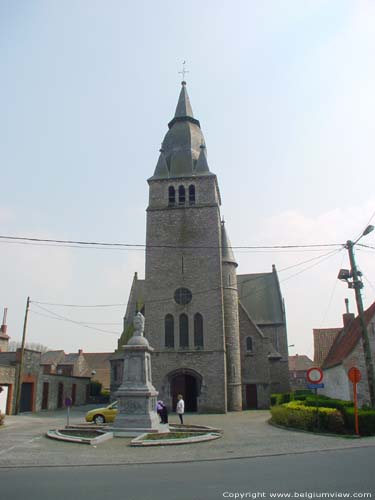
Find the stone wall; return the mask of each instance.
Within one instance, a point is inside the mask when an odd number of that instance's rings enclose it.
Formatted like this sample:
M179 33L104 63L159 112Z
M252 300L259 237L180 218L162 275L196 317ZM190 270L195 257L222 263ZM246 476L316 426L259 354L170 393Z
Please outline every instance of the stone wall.
M48 405L46 409L53 410L58 408L58 393L59 383L63 383L63 400L64 402L66 397L72 397L73 384L76 384L76 391L75 406L85 404L87 400L87 388L90 382L90 378L76 377L71 377L59 375L49 375L41 374L38 382L36 404L36 411L40 411L42 409L43 389L44 383L48 383Z
M269 343L269 339L265 338L256 326L251 320L240 304L239 311L240 337L241 349L241 366L243 390L243 404L244 410L247 406L246 399L246 385L255 384L257 388L257 392L258 408L268 408L270 405L270 370L268 356L270 348ZM247 350L247 337L251 337L252 341L252 350Z

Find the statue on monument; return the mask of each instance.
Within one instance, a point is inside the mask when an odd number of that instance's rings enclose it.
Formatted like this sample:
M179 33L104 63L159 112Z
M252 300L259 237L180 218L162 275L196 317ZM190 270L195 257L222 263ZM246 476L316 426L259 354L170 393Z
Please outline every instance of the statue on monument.
M145 319L142 313L141 312L137 312L133 320L134 331L133 336L144 336L144 329Z

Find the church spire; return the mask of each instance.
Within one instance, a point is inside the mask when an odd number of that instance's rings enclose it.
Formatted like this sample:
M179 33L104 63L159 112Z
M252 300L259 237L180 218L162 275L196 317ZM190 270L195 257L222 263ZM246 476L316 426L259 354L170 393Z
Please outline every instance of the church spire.
M213 175L210 171L207 163L206 152L201 146L205 144L199 121L194 117L186 87L186 82L182 80L182 85L174 117L168 124L169 130L165 136L162 145L162 151L157 165L153 175L152 180L169 178L170 179L185 177L189 177Z
M176 118L185 117L189 117L194 118L194 117L188 94L186 88L186 83L187 82L183 81L181 82L182 86L174 117Z
M221 236L222 262L233 264L234 264L236 268L238 265L234 256L234 254L232 248L225 226L225 222L223 219L221 222Z

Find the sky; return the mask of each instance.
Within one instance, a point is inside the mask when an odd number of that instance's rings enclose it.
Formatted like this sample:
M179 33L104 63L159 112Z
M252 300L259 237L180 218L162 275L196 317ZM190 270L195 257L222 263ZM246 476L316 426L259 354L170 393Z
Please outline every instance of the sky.
M80 0L52 1L0 0L0 167L1 171L0 234L7 236L144 244L148 191L147 178L153 174L162 140L175 109L180 89L182 62L186 59L187 87L195 117L199 119L206 141L210 170L217 175L222 199L221 211L233 246L340 244L359 236L369 223L375 224L374 155L375 119L375 2L356 0L235 0L177 1ZM87 352L111 352L116 348L134 271L144 277L144 249L120 250L29 245L0 240L0 308L8 307L8 333L13 341L21 340L27 295L31 300L26 340L71 353L81 348ZM324 247L317 249L263 250L235 249L239 274L270 272L275 263L286 308L290 354L313 354L312 328L341 326L345 297L349 297L351 312L356 312L354 292L337 279L338 269L349 267L347 251L341 247ZM366 308L375 300L375 249L356 246L356 257L364 278L363 300ZM359 242L375 247L375 231ZM105 305L109 307L67 307L49 304ZM84 322L86 327L65 320ZM324 256L336 248L341 251Z

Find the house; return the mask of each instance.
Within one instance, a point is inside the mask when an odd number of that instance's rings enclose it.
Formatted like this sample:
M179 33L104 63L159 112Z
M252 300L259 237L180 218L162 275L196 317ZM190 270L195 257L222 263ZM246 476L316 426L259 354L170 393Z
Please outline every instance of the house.
M363 347L362 334L362 330L359 315L345 325L336 336L327 356L323 362L322 367L324 375L324 380L325 388L318 391L321 393L331 397L347 400L353 400L353 387L348 378L348 372L351 367L356 367L360 370L362 377L357 386L357 394L359 407L370 403L368 384L367 372ZM373 361L375 356L375 301L364 313L364 317L370 343L370 347Z
M311 367L316 366L310 358L306 355L299 355L297 354L293 356L289 356L289 367L290 383L290 387L292 391L304 389L307 389L307 372Z
M84 404L87 400L89 392L90 377L74 373L59 373L59 364L63 359L65 355L63 351L55 351L43 354L29 349L24 349L23 364L21 381L20 406L20 412L32 412L46 409L51 410L58 408L63 408L66 397L71 397L73 405ZM7 414L13 414L16 409L16 390L18 382L18 375L21 363L21 348L14 352L8 352L8 338L2 336L2 350L0 354L0 405L0 411Z

